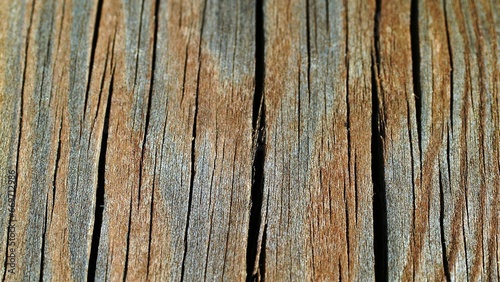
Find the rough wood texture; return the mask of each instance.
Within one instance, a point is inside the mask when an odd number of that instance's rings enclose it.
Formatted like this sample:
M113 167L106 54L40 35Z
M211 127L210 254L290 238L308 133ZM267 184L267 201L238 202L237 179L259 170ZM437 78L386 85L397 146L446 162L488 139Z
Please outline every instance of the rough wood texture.
M499 226L500 148L500 7L496 0L371 0L367 1L327 0L6 0L0 12L0 160L1 177L0 248L3 281L113 281L118 280L141 281L264 281L384 281L498 281L500 274Z
M498 3L485 1L382 1L377 25L378 47L376 52L378 95L380 106L379 124L383 148L385 197L387 214L386 276L390 280L498 281L499 275L498 229L499 147L500 120L499 113L498 63L499 59L498 46L500 38L494 24L498 16ZM408 59L413 56L412 65Z
M260 256L265 256L259 271L260 275L271 281L303 280L372 280L374 276L374 262L372 212L371 145L371 41L362 38L373 38L373 17L376 4L372 0L364 4L338 1L265 1L264 10L265 44L265 79L264 86L266 153L264 168L264 188L260 242L261 247Z
M9 156L10 167L2 167L2 171L17 170L17 188L15 192L15 246L16 272L12 273L7 272L9 268L4 264L3 277L9 280L38 280L41 276L48 280L85 279L88 267L93 221L94 207L105 103L98 102L107 99L99 92L91 92L89 87L93 37L97 7L97 1L66 3L62 1L8 1L7 17L11 19L3 29L2 50L8 50L3 57L2 98L14 102L2 103L2 108L15 113L2 118L15 118L11 130L1 134L18 134L19 140L11 140L10 148L19 141L18 152L3 151L1 156ZM2 226L2 231L7 232L6 226Z
M106 156L103 223L100 238L96 275L99 280L145 279L160 280L188 280L213 279L244 280L246 276L246 248L252 175L252 111L255 41L254 17L255 6L243 1L213 1L133 2L109 1L104 3L102 20L112 21L102 30L104 42L109 29L114 31L111 55L117 61L114 65Z

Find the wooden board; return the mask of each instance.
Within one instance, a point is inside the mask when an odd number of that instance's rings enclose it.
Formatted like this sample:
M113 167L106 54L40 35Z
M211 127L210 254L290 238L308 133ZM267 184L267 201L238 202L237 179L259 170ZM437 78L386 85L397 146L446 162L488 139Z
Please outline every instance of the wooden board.
M495 13L495 3L466 1L447 1L440 3L429 1L383 1L379 12L377 55L377 79L380 110L379 126L383 149L387 244L385 248L387 263L386 276L390 281L415 279L465 281L498 280L498 187L500 187L498 165L499 123L498 116L498 89L492 79L499 71L491 62L498 62L498 54L492 50L498 43L492 24ZM407 63L411 56L412 64Z
M274 281L299 280L372 280L374 275L373 226L372 218L371 131L371 41L362 38L373 38L373 15L376 3L370 1L364 5L339 1L265 1L264 7L265 51L265 78L264 85L266 156L264 166L264 188L261 231L259 239L260 251L258 258L263 258L258 270L261 277Z
M494 0L371 0L367 1L315 0L173 0L45 0L5 1L0 24L0 162L2 190L0 220L2 281L37 280L72 281L92 280L169 281L227 280L234 281L368 281L379 280L498 281L499 274L500 100L500 5Z

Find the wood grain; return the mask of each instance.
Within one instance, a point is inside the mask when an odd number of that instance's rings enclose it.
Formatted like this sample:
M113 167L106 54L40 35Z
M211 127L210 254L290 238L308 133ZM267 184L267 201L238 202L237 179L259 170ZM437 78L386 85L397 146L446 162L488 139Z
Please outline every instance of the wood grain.
M264 169L264 191L260 242L261 248L260 256L265 256L265 261L259 270L261 277L272 281L297 280L374 280L374 261L372 223L371 136L371 42L361 38L373 38L373 17L375 3L370 1L364 5L339 1L264 1L264 24L266 36L264 98L265 103L266 157Z
M115 18L116 39L113 56L117 58L114 71L106 159L103 224L96 273L101 280L217 280L221 279L242 280L246 277L246 247L249 219L252 155L252 110L254 62L254 7L247 2L233 1L187 1L155 2L149 1L124 4L117 1L103 6L103 15Z
M498 281L500 276L499 226L500 147L500 5L494 0L371 0L367 1L323 0L91 0L7 0L0 12L0 171L2 189L0 223L2 281L107 281L112 280L153 281L341 281Z
M19 127L14 127L13 132L19 129L19 142L16 166L11 169L17 170L16 209L16 272L7 274L7 267L3 270L4 278L16 280L55 279L62 277L78 280L86 278L92 233L93 217L98 162L103 123L103 104L99 105L100 93L90 93L89 88L92 43L96 14L97 1L69 3L61 1L11 1L9 31L21 30L20 34L12 34L2 42L13 44L11 51L20 53L8 57L6 67L13 63L17 63L11 76L17 76L10 85L5 85L7 97L17 97L10 106L11 110L18 109L16 114L9 116L17 119L14 124L19 123ZM12 58L18 58L21 62L8 61ZM19 40L9 40L18 36L23 35Z
M441 3L430 1L382 1L378 31L377 69L378 97L380 104L380 129L383 140L384 170L387 212L387 278L391 280L405 280L498 281L498 197L499 177L498 162L494 156L498 156L498 89L492 78L498 75L498 53L494 52L498 42L492 23L495 16L495 4L487 1L445 1ZM407 62L411 56L413 66Z
M446 249L450 267L451 279L486 280L499 280L499 227L498 222L499 216L498 187L500 187L500 173L498 160L500 139L499 100L498 84L500 55L497 51L500 37L493 23L494 18L498 18L498 5L493 1L466 1L462 2L445 2L445 7L449 45L451 54L452 80L451 84L452 94L449 139L450 184L444 193L445 209L451 212L444 215Z

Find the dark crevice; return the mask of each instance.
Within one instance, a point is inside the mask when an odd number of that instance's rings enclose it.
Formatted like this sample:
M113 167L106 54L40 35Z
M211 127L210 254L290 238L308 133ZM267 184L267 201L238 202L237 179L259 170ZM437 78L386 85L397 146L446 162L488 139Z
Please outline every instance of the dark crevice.
M185 49L185 53L184 66L182 84L182 93L181 98L180 105L182 105L184 100L186 86L187 70L189 54L189 52L190 38L191 34L189 34L187 42L188 42Z
M342 266L340 260L338 262L338 270L339 268L338 277L338 281L341 282L342 282Z
M142 177L142 173L143 161L146 144L146 140L147 138L150 119L151 105L152 96L153 92L153 86L155 75L156 53L156 46L157 34L158 26L157 28L158 21L157 19L158 15L157 8L158 10L159 0L155 0L155 7L154 30L152 47L151 72L151 76L149 85L149 89L147 107L143 138L142 145L141 156L141 160L139 170L138 196L138 205L140 205L141 199Z
M188 236L188 232L190 225L190 219L192 203L193 192L195 176L196 172L195 160L196 146L196 135L198 112L200 77L202 66L202 60L201 58L202 54L203 36L204 26L206 19L206 11L208 3L204 0L204 4L200 31L200 35L198 55L198 60L199 64L198 67L196 92L195 101L192 135L191 154L191 165L190 186L188 203L188 207L186 219L186 226L184 236L184 252L182 261L181 274L181 281L184 281L185 267L187 254L188 250L187 246Z
M267 235L267 223L264 227L262 239L261 249L260 253L259 264L259 270L258 272L260 276L261 281L265 281L265 267L266 263L265 262L266 256L265 249L266 251Z
M128 265L129 260L130 244L130 237L131 229L132 211L133 207L132 204L133 192L132 190L130 194L129 211L129 216L127 228L126 245L125 259L123 281L127 281Z
M48 214L48 198L47 196L46 202L46 206L44 222L44 227L42 235L42 239L41 256L40 266L39 281L43 281L44 265L44 258L46 243L47 222L48 220L47 216Z
M388 263L387 256L388 252L387 237L387 215L386 196L384 176L385 174L383 152L383 145L382 140L385 136L385 132L383 126L383 121L380 116L379 89L378 80L378 69L380 62L379 39L381 4L381 0L376 0L376 11L374 21L374 42L375 46L374 55L372 59L372 142L371 146L372 156L372 176L374 193L373 202L373 214L375 269L375 281L388 281L387 267Z
M265 39L263 9L263 0L256 0L255 35L256 44L255 55L255 90L253 104L253 112L252 123L254 138L254 155L252 171L251 206L248 233L248 240L246 253L247 265L247 281L255 281L259 280L258 273L253 273L256 269L258 248L259 231L261 226L262 218L261 212L262 208L264 177L265 143L266 143L265 132L265 107L263 91L264 91L265 65ZM266 255L261 252L260 257L261 260Z
M345 8L345 20L344 24L345 28L345 51L344 51L346 71L347 74L345 82L345 95L346 115L345 124L347 136L348 162L348 175L349 179L347 181L351 182L350 178L352 177L351 165L353 162L351 158L352 149L351 151L351 144L350 119L351 119L349 88L349 28L348 17L349 13L347 0L344 1ZM347 252L347 256L349 262L350 260L350 248L349 225L349 211L348 202L346 198L346 184L344 184L344 197L345 203L346 225L346 232ZM357 187L354 187L355 196L354 198L356 205L355 213L354 213L357 218ZM347 266L348 270L350 265L348 262ZM356 164L354 159L354 165ZM326 13L328 14L328 10Z
M375 52L375 59L374 63L372 60L372 66L377 68L377 71L380 64L380 50L379 45L380 29L381 7L381 1L383 0L376 0L376 8L374 18L374 43L373 41ZM376 86L375 82L377 81L371 81L374 82L372 88ZM376 73L372 73L373 75ZM373 68L372 71L374 70ZM379 93L374 93L377 94Z
M252 171L252 176L251 205L249 226L248 233L247 258L247 281L253 281L257 280L257 274L254 273L257 255L257 251L259 247L258 243L259 232L262 221L262 203L263 197L264 175L265 147L266 140L265 135L265 116L263 112L265 111L265 105L263 104L261 108L261 112L258 125L259 125L255 132L257 138L255 146L255 150ZM261 248L260 258L262 259L263 254Z
M89 264L87 281L94 281L95 279L96 270L98 254L98 250L100 239L102 225L102 221L104 205L105 186L106 162L106 156L108 141L108 134L111 100L113 91L114 75L114 70L112 70L109 92L107 100L104 123L101 144L101 148L99 157L98 174L98 184L96 190L95 213L95 217L92 236Z
M377 90L375 84L375 72L373 72L373 84L372 89L374 93L372 101L373 106L372 131L372 173L374 194L373 203L374 237L375 265L375 275L376 281L388 281L387 270L387 254L388 250L387 241L387 215L386 196L384 176L385 175L381 129L379 127L379 104L377 96Z
M148 254L147 258L146 275L146 280L149 280L150 267L151 255L151 243L153 239L152 237L154 217L154 205L155 185L155 178L153 175L153 180L151 196L150 217L149 227L148 234ZM156 169L156 164L154 165L155 169Z
M345 225L346 223L345 232L346 247L347 257L347 261L350 261L350 255L351 257L350 248L350 236L349 231L350 227L349 222L349 201L346 196L346 190L349 188L345 186L348 185L346 180L344 177L344 189L343 195L345 214ZM349 264L347 264L348 273L349 271Z
M43 281L43 279L45 260L46 240L48 216L48 212L49 200L48 193L46 197L46 201L44 224L42 236L41 241L40 264L39 281ZM60 157L60 153L61 141L60 139L62 126L62 118L61 118L59 130L58 140L59 140L56 153L56 157L54 169L54 176L52 182L52 205L51 220L52 218L54 206L57 174L57 168L59 161ZM51 50L50 42L51 40L49 39L47 50ZM51 21L51 28L52 30L54 20L52 16ZM47 51L47 58L49 58L49 51ZM45 67L42 74L45 76ZM42 83L41 88L43 88L43 78ZM39 109L41 109L40 102L39 103Z
M257 123L259 118L259 114L261 110L264 82L265 65L264 58L265 39L263 17L263 0L256 0L256 25L255 38L256 42L255 57L255 91L253 103L253 108L252 125L255 130L258 126Z
M440 171L439 176L440 198L440 226L442 254L443 265L446 281L450 282L451 281L448 263L446 248L446 245L444 229L444 193L443 189L442 176Z
M155 7L154 28L153 43L152 66L151 79L150 84L148 105L146 121L145 129L145 133L143 143L143 149L142 156L144 156L144 148L148 131L150 119L151 107L151 103L153 95L153 91L155 75L156 67L156 51L157 47L158 25L158 21L160 5L160 0L155 0ZM150 217L149 228L148 253L146 279L147 281L149 274L150 258L152 235L153 212L154 210L154 191L155 179L153 178L152 190L151 195ZM141 171L140 169L141 176L139 182L142 178L142 160L141 162ZM139 202L140 200L140 193L139 195ZM155 165L155 171L156 169L156 163Z
M449 30L448 21L447 10L445 1L443 0L443 8L445 25L447 42L448 51L449 55L450 77L450 127L452 131L453 129L453 57Z
M91 44L91 51L89 65L89 72L87 80L87 87L85 95L84 105L83 112L83 119L81 120L85 120L85 117L89 93L93 67L94 65L95 53L97 46L97 41L99 32L99 28L101 24L101 17L103 2L105 1L101 0L98 0L97 7L96 16L94 25L94 29L93 36Z
M59 138L61 138L62 124L62 120L63 118L61 117L59 128L58 141L59 139L57 150L55 163L54 172L54 177L52 183L52 199L51 218L51 222L52 220L54 211L56 194L56 183L58 168L61 155L61 146L62 140Z
M415 100L416 114L416 120L417 124L418 136L419 151L421 152L421 106L422 97L420 75L421 58L419 44L420 40L419 33L419 17L418 0L411 0L410 26L411 44L412 64L413 86Z

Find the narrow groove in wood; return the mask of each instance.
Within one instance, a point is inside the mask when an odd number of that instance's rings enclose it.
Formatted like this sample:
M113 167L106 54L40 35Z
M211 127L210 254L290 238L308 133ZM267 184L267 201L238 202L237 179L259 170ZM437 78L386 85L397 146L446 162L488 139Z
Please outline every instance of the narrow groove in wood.
M52 183L52 198L51 217L51 221L52 221L55 205L56 185L56 181L58 174L57 172L61 156L61 133L63 125L62 124L62 117L59 124L59 128L58 139L59 140L57 149L56 158L54 169L54 175Z
M142 182L143 174L142 176L144 158L144 154L150 119L151 105L151 101L153 90L154 77L155 73L156 50L157 28L157 10L155 10L154 28L152 57L151 66L151 77L149 83L150 84L148 96L147 108L145 122L145 131L143 137L141 155L141 160L139 164L138 195L137 207L139 210L139 204L141 201L141 192ZM155 9L157 9L159 0L155 0Z
M263 0L256 0L255 24L256 28L255 33L255 87L252 122L254 138L254 157L252 167L251 209L250 214L246 255L247 261L246 269L247 269L246 281L259 281L258 273L253 272L257 269L256 264L260 263L256 261L258 250L258 240L262 217L262 208L264 175L265 149L266 142L265 135L265 106L263 94L265 73L265 63L264 54L265 44L263 8Z
M349 24L348 26L349 18L349 6L346 0L344 0L345 9L345 14L346 16L344 21L345 31L345 63L346 71L347 75L345 81L345 95L346 115L345 126L347 129L346 133L347 143L347 162L348 176L351 177L352 173L350 164L352 163L351 156L351 147L352 143L351 138L350 122L351 118L351 112L349 100L350 97L349 92ZM344 200L345 202L344 207L345 211L346 235L345 234L347 249L347 259L348 263L347 267L349 272L349 270L351 259L351 250L349 230L350 229L349 222L350 217L349 212L349 201L347 196L346 198L346 190L351 188L344 185ZM355 197L354 199L356 208L354 214L357 214L357 197L356 189L354 189ZM310 82L309 78L308 80L309 84Z
M265 118L264 113L265 109L265 105L262 104L258 126L255 130L256 137L254 157L252 171L253 178L252 181L251 202L252 202L250 214L250 219L248 233L247 258L247 281L254 281L258 280L258 276L254 271L256 268L256 259L259 246L258 243L259 230L261 225L262 215L261 213L262 207L264 176L265 148L266 143L265 134ZM261 257L264 250L261 250Z
M446 249L446 245L444 229L444 193L443 189L442 176L440 172L439 173L439 181L440 195L439 193L440 201L440 221L439 223L441 236L442 258L445 277L447 282L451 281L447 255Z
M374 193L373 202L373 215L375 266L375 281L388 281L387 263L387 254L388 250L387 241L387 213L386 198L384 178L385 173L384 169L383 150L382 140L385 136L383 126L380 122L379 89L379 85L377 76L380 62L379 43L380 15L381 9L381 0L376 0L376 9L374 19L374 49L372 61L372 149L372 177Z
M255 91L253 103L253 116L252 125L254 129L258 128L258 120L261 114L264 116L265 112L261 112L261 108L262 104L264 83L265 69L265 59L264 61L265 49L264 19L263 10L263 0L256 0L255 23L256 28L255 31L255 42L256 46L255 53Z
M44 256L46 248L46 236L47 230L48 210L48 195L46 199L46 205L44 223L43 231L42 235L42 239L40 255L41 256L40 263L39 282L43 281L44 267Z
M450 34L450 30L448 24L448 18L446 5L446 1L444 0L443 0L442 4L443 6L444 20L446 35L447 45L449 57L449 64L451 68L450 73L449 80L450 78L450 115L450 128L453 129L453 99L451 98L453 95L453 67L452 69L453 63L453 57L451 43ZM450 154L450 150L447 150L448 154L448 158ZM450 164L449 160L448 159L448 164Z
M384 172L383 161L382 136L379 121L379 102L377 97L378 93L377 87L373 87L373 100L372 104L373 108L372 133L372 174L374 194L373 204L374 236L375 268L375 277L376 281L387 281L388 278L387 273L387 213L386 198L384 178L385 170ZM373 72L373 85L376 85L375 78L375 69Z
M125 254L123 278L123 282L127 281L127 277L129 266L128 267L129 262L130 244L131 233L132 223L132 209L133 209L132 205L133 201L132 200L130 200L129 205L129 215L127 227L126 243ZM133 194L131 190L130 197L131 199L133 198Z
M416 116L418 137L419 151L422 152L421 143L422 143L421 134L421 121L422 95L420 78L420 74L421 56L419 44L420 43L419 32L419 19L418 0L411 0L410 25L410 33L411 45L412 63L413 85L416 112Z
M264 227L262 238L261 248L260 252L259 261L259 273L261 281L265 281L265 276L266 270L265 272L266 260L266 254L265 249L266 251L267 235L267 224L265 224Z
M108 141L108 134L110 113L111 101L113 91L114 75L114 68L111 75L110 86L104 121L98 168L98 184L96 190L96 195L94 219L94 223L91 242L91 247L87 277L87 281L94 281L95 277L98 255L98 249L100 240L104 205L104 199L105 189L104 191L106 172L106 156Z
M153 85L155 80L156 60L157 39L158 35L158 24L159 10L160 0L155 0L154 11L154 32L153 36L152 67L149 94L145 128L140 168L139 189L139 199L138 204L140 201L140 189L142 182L142 164L144 161L144 149L146 142L146 138L147 138L150 119L151 107L151 103L153 95ZM146 280L148 280L150 267L151 255L152 228L153 220L154 196L154 180L153 182L151 195L150 218L148 234L148 252L146 270Z
M199 100L199 91L200 81L201 65L202 61L201 58L203 42L203 32L204 28L207 3L205 0L203 4L203 9L201 22L200 35L198 55L199 61L196 83L195 103L194 108L193 128L192 132L191 153L190 183L186 224L184 236L184 252L182 261L181 272L181 281L184 281L185 270L186 260L188 249L188 232L190 224L190 219L192 204L194 182L196 171L195 167L196 139L196 133L198 112Z
M94 29L91 45L91 49L89 67L86 92L84 102L83 113L83 117L82 121L86 120L85 119L85 115L88 101L88 97L90 92L90 87L93 69L94 69L94 63L95 53L97 46L97 42L99 31L99 30L101 23L101 18L102 8L104 0L98 0L97 7Z

